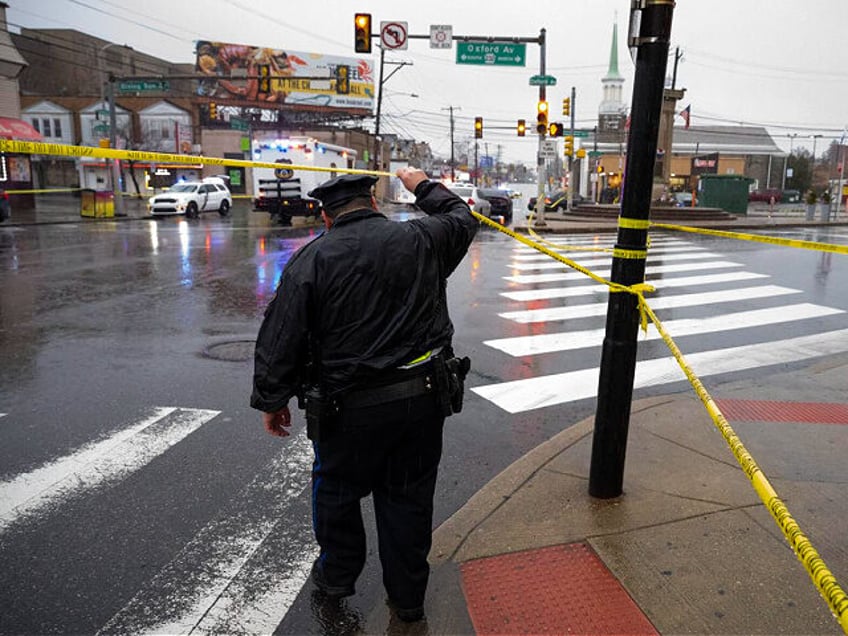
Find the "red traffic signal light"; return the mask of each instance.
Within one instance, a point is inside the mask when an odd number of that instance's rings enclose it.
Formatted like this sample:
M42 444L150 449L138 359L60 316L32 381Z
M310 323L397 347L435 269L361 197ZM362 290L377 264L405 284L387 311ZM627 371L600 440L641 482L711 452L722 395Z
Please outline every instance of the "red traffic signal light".
M548 127L548 103L545 101L539 101L537 105L537 131L540 135L544 135Z
M483 117L475 117L474 128L474 134L475 138L483 138Z
M371 13L355 13L355 52L360 53L371 53Z
M521 137L525 136L526 124L525 120L523 119L519 119L517 123L517 134L520 138Z

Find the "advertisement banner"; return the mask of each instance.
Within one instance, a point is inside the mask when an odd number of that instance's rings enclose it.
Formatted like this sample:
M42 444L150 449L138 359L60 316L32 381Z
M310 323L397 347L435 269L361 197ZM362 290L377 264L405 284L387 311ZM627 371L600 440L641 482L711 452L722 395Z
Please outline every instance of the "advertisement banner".
M373 66L371 60L284 50L210 41L198 41L196 51L196 71L209 77L199 81L198 94L223 102L262 107L272 107L278 105L315 107L333 109L373 110L375 90ZM336 85L341 76L344 85ZM347 71L338 71L339 67L347 67Z
M714 174L718 173L719 153L713 153L705 155L693 157L691 161L691 175Z

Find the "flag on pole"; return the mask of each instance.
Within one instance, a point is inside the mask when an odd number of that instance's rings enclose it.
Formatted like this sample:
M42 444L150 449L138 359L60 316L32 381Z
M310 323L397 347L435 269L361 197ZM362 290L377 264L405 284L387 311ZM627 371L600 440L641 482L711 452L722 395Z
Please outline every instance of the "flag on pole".
M685 129L688 129L690 126L691 104L684 109L680 112L680 116L684 119L685 123Z

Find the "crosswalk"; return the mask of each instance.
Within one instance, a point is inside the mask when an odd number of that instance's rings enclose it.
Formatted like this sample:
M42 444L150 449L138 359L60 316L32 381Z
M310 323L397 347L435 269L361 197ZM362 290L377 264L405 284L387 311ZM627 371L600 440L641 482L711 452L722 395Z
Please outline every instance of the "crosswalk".
M734 337L752 343L701 351L684 350L688 362L701 377L793 362L848 350L848 324L843 309L801 301L802 290L769 282L770 274L747 270L743 264L693 242L662 235L651 243L645 277L659 292L649 296L649 303L674 339L712 334ZM472 392L512 414L595 397L597 392L598 366L605 330L603 319L607 312L608 288L528 247L515 247L503 278L505 289L499 293L510 305L524 305L521 309L504 310L497 315L507 322L530 327L525 334L484 340L484 344L511 357L530 361L535 356L572 352L584 353L576 358L583 367L471 387ZM661 338L652 324L647 334L640 333L640 357L636 369L635 388L651 387L685 380L684 374L671 356L657 358L641 352L641 343ZM577 250L598 244L597 238L562 240L555 249L603 277L609 277L610 255ZM760 334L765 332L791 336L763 342ZM697 317L675 317L677 309L697 313ZM569 355L561 355L561 367L575 364ZM615 240L611 234L603 245L610 246ZM698 341L690 338L687 343L697 347ZM505 329L513 335L517 329Z
M97 631L103 634L126 633L169 634L210 633L272 633L284 617L305 584L318 549L313 544L308 502L312 450L303 428L284 444L265 466L258 466L256 475L209 521ZM216 410L176 407L149 407L130 420L116 423L114 431L72 452L0 481L0 546L20 538L34 522L62 523L76 501L85 496L96 498L130 480L134 473L150 468L158 456L175 447L221 414Z

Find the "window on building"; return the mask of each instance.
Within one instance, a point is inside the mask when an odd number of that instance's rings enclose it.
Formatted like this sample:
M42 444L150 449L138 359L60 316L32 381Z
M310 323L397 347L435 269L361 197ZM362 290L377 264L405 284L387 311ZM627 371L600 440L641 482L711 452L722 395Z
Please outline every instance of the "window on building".
M52 137L51 131L51 127L50 120L45 117L42 121L42 129L41 134L46 137Z
M40 127L40 123L39 119L35 118L31 118L31 123L33 127L36 131L40 133L41 132Z
M58 118L53 118L53 128L54 136L58 138L62 138L62 131L61 120Z

